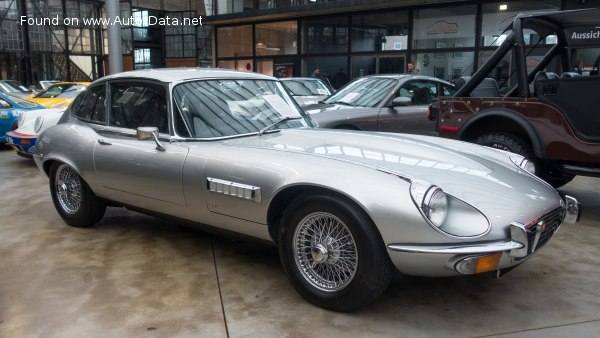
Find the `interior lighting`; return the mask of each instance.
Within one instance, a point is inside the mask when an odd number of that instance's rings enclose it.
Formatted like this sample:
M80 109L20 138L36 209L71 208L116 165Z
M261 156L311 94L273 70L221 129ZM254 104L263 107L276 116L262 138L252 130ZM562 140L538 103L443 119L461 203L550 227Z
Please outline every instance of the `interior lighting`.
M499 6L499 10L502 11L504 11L508 9L508 5L506 4L500 4Z

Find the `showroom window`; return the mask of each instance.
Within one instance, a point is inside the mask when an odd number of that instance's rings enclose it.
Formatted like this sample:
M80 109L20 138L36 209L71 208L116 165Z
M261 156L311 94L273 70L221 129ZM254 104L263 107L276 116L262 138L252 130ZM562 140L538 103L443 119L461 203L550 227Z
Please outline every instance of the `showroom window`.
M217 52L219 57L229 57L248 56L252 56L253 51L252 44L253 39L252 32L252 25L243 25L239 26L221 27L217 28Z
M330 86L333 86L331 82L335 74L342 68L343 72L347 63L347 56L336 56L334 57L310 57L304 58L304 67L306 76L311 76L315 69L320 69L320 75L323 79L327 81Z
M482 4L481 47L499 46L508 34L502 34L506 27L512 23L517 14L524 12L553 11L560 10L560 0L553 0L543 1L537 0L531 1L518 1L487 3ZM526 31L525 40L526 44L534 44L538 43L537 33L531 31ZM551 37L542 43L551 44L557 43L555 37Z
M241 59L239 60L220 60L218 63L219 68L230 69L232 69L242 71L253 71L252 64L252 60L250 59Z
M352 16L352 21L351 46L352 51L399 51L408 49L408 30L409 24L408 15L408 11L390 11L390 12L370 14L358 14Z
M426 52L413 54L413 59L415 63L415 67L419 70L419 75L424 75L431 76L449 81L462 76L469 76L473 74L474 64L474 52L456 51L452 52Z
M259 24L255 25L256 33L256 55L284 55L297 54L297 41L298 25L297 21L286 21L284 22L278 22Z
M476 5L459 6L418 9L414 11L414 19L412 40L413 42L413 49L425 49L436 48L440 49L451 48L474 47L475 43L475 29Z
M303 39L304 53L318 54L331 53L343 53L347 52L348 46L348 35L349 29L348 20L348 16L339 16L337 17L329 16L324 18L310 19L305 19L303 22L304 31L303 32Z

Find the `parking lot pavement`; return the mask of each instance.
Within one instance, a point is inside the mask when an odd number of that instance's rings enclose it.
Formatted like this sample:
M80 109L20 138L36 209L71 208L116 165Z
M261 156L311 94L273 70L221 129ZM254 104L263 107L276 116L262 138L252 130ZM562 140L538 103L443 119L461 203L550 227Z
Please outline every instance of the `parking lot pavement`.
M310 337L319 336L342 337L597 337L600 330L600 283L598 247L600 242L600 178L578 178L561 190L578 198L585 205L581 223L563 226L553 240L522 266L499 280L490 275L444 278L417 278L398 275L386 293L372 305L355 313L341 314L321 309L306 303L286 280L274 247L219 237L180 226L174 223L118 208L109 208L106 217L92 229L79 229L66 226L55 211L49 193L47 178L40 173L31 161L20 158L7 146L0 146L0 189L3 197L0 220L0 337Z

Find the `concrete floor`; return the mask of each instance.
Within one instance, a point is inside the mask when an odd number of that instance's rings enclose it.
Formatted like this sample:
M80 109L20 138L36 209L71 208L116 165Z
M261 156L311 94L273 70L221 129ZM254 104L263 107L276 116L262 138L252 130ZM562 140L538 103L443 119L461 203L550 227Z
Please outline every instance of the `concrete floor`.
M383 296L369 307L353 314L334 313L308 304L293 289L284 275L275 249L264 245L242 243L182 227L174 223L122 209L110 208L101 223L90 229L71 228L64 224L54 209L49 195L48 182L31 161L20 158L7 146L0 146L0 191L3 197L0 219L0 337L342 337L598 337L600 330L600 255L600 179L578 178L561 190L577 197L585 206L582 222L575 225L564 225L552 241L532 259L499 281L489 275L451 278L397 278Z

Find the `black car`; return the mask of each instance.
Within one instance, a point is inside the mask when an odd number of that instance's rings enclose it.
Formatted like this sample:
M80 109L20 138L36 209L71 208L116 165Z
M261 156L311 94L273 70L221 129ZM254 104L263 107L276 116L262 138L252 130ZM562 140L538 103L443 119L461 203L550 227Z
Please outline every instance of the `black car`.
M304 110L323 128L349 129L360 130L410 133L414 134L433 135L435 131L435 122L429 120L427 116L429 106L438 96L448 96L454 94L454 86L448 82L433 77L416 75L387 74L361 77L351 82L322 103L305 106Z

